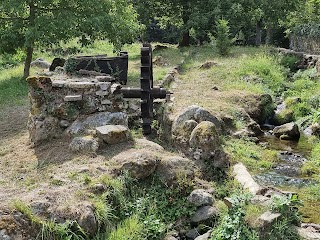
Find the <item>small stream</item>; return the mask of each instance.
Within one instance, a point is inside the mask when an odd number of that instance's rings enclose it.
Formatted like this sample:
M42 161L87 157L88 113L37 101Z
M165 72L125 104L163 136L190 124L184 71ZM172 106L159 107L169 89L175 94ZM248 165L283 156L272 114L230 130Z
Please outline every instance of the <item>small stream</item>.
M272 186L276 187L287 186L302 187L315 182L311 179L309 179L302 176L301 172L301 168L304 163L310 156L311 148L310 143L307 143L305 136L301 136L299 142L293 141L286 141L280 140L267 131L266 131L265 135L260 138L260 144L270 149L278 151L278 156L279 160L277 164L270 171L260 174L254 176L255 180L260 184L266 186Z

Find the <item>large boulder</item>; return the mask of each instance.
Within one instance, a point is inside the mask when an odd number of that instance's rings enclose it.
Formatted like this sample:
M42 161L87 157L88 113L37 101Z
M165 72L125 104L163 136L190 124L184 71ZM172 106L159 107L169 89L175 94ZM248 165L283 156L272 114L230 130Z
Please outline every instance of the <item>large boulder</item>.
M127 113L119 112L100 112L102 113L98 113L94 114L82 119L78 119L72 123L72 125L66 131L70 134L78 134L86 132L86 130L91 130L96 128L99 127L111 124L114 125L122 125L127 126L128 124L128 118L126 114Z
M189 145L192 151L200 154L199 158L204 159L210 159L215 156L215 151L221 148L221 141L217 131L214 123L208 121L204 121L200 123L193 130L190 137L189 141Z
M45 69L48 69L50 67L50 63L45 60L42 58L37 58L36 60L32 61L30 65L33 67L37 67Z
M218 216L219 212L218 209L212 206L203 206L199 208L190 219L191 223L200 224L200 223L204 223L204 225L207 221L211 221L214 218Z
M300 134L298 125L296 123L292 122L274 128L273 133L275 136L281 139L286 140L297 140L300 138Z
M266 119L272 116L274 112L274 106L272 98L269 94L263 94L261 95L254 95L247 99L247 101L245 109L249 116L258 123L261 124L265 123Z
M158 164L161 158L153 151L142 149L131 149L121 153L117 155L111 159L111 164L114 164L114 169L118 172L127 172L134 178L139 179L143 179L151 175L155 171Z
M292 122L294 119L294 114L293 110L289 109L283 109L282 111L276 112L272 120L272 123L277 126Z
M194 125L195 124L185 124L186 121L193 120L198 123L202 122L203 121L209 121L215 124L216 127L219 131L221 128L221 124L218 118L212 115L211 113L204 109L198 106L194 105L192 105L187 108L180 113L178 115L175 119L173 123L172 129L172 133L174 137L184 136L186 135L185 130L189 128L188 132L190 132L189 126L190 127Z
M302 222L301 227L296 227L298 233L302 239L311 240L319 240L320 238L320 226L319 224L307 223L303 223Z
M193 180L196 174L197 169L195 165L192 160L178 156L170 156L168 157L164 157L161 161L157 167L156 172L157 175L161 178L170 186L174 185L176 184L176 180L180 177L185 177L191 180Z

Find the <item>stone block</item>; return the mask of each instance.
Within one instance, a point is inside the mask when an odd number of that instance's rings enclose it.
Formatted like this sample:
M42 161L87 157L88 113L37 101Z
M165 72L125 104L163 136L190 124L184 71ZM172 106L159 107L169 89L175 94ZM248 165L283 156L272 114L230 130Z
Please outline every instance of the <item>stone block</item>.
M95 87L95 83L91 82L71 82L67 84L67 88L68 87L72 89L88 89L93 88Z
M64 97L64 101L69 102L81 101L82 99L82 95L69 95Z
M75 137L72 141L69 146L69 148L72 152L81 153L96 153L96 152L98 149L99 145L96 139L91 136L86 136L84 137Z
M196 206L212 205L214 200L213 196L210 194L205 191L207 190L201 189L197 189L193 191L192 191L188 198L187 199L188 201Z
M129 138L129 134L130 136L129 130L126 126L120 125L104 125L106 126L98 127L96 129L98 138L104 142L108 144L115 144L123 142L126 142Z
M60 80L56 80L52 82L52 87L59 88L63 88L67 82L67 81Z
M263 229L265 229L271 226L275 221L281 217L281 214L279 213L273 213L269 211L267 211L260 216L257 221L259 226Z

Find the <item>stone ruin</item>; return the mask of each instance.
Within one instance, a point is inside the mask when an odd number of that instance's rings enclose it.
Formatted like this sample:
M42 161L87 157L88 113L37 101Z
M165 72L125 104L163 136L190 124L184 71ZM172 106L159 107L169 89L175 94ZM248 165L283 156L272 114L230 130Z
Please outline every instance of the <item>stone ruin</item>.
M36 145L54 138L66 136L71 136L76 137L89 135L95 136L97 127L101 127L111 125L121 125L126 137L128 134L127 125L128 127L128 117L126 113L129 107L128 101L124 100L120 91L118 91L121 87L112 76L108 75L98 76L83 76L60 74L49 76L28 77L27 81L29 86L29 96L31 104L28 126L31 141ZM109 129L100 129L100 136L103 133ZM81 150L79 146L74 149ZM90 140L92 138L86 137ZM113 127L113 133L115 128Z

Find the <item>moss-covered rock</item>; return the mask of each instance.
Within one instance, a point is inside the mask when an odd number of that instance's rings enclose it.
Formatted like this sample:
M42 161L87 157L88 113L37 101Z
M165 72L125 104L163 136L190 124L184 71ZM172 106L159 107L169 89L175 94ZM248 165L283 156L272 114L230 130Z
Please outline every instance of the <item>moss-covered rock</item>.
M245 108L246 112L248 113L250 117L258 123L261 124L265 123L266 119L270 118L274 113L274 106L272 98L269 94L264 94L260 95L255 95L248 99Z
M294 121L294 114L293 110L289 109L285 109L280 112L275 114L272 120L272 123L277 126L281 125Z
M193 129L189 141L190 148L191 148L193 152L196 152L200 154L200 158L203 159L209 159L213 156L215 155L215 151L221 148L221 141L215 126L216 125L211 122L207 121L204 121L200 123Z

